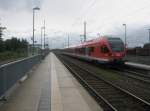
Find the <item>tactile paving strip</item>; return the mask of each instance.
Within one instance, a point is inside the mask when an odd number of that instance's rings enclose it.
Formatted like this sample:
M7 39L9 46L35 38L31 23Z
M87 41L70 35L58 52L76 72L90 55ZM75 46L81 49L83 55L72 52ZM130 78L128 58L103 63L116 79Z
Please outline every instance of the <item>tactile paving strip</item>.
M45 82L44 87L43 87L40 99L38 109L38 111L50 111L51 109L50 105L51 107L50 103L51 105L51 100L50 87L50 82L46 81L48 82Z

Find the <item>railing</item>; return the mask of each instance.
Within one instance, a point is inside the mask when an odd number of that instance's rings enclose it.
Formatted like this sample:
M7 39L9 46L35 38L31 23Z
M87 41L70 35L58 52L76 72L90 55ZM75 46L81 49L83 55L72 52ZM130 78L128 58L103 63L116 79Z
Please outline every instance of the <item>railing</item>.
M0 100L4 97L5 93L13 86L24 76L25 76L26 73L36 64L40 61L42 57L40 56L42 55L38 55L36 56L30 57L17 61L2 65L1 67L0 65Z

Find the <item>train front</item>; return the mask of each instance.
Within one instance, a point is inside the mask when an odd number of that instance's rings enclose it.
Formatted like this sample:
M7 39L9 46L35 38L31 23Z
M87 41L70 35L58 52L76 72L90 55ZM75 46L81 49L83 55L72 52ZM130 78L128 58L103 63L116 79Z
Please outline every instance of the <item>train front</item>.
M123 62L123 58L125 57L126 53L126 48L123 42L120 38L108 38L108 41L111 52L110 60L113 62L118 63Z

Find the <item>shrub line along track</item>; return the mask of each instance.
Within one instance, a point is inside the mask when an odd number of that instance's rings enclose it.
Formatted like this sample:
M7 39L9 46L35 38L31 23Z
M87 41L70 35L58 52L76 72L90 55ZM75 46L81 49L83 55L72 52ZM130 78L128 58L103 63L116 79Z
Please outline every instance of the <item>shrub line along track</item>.
M88 70L78 65L73 62L69 61L66 57L60 55L56 55L70 71L79 79L83 86L84 83L84 85L93 96L94 94L94 96L98 102L104 109L106 111L149 111L150 107L150 103L147 102L136 96L132 94L126 90L119 87L101 78L95 75L95 73L91 72Z

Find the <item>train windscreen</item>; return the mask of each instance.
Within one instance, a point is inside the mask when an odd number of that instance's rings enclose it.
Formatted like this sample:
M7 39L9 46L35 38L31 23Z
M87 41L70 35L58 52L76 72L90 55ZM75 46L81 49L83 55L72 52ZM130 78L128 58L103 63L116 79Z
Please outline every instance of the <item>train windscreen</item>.
M108 40L111 48L113 52L120 52L124 51L124 45L123 41L119 38L110 38L112 39L109 38Z

